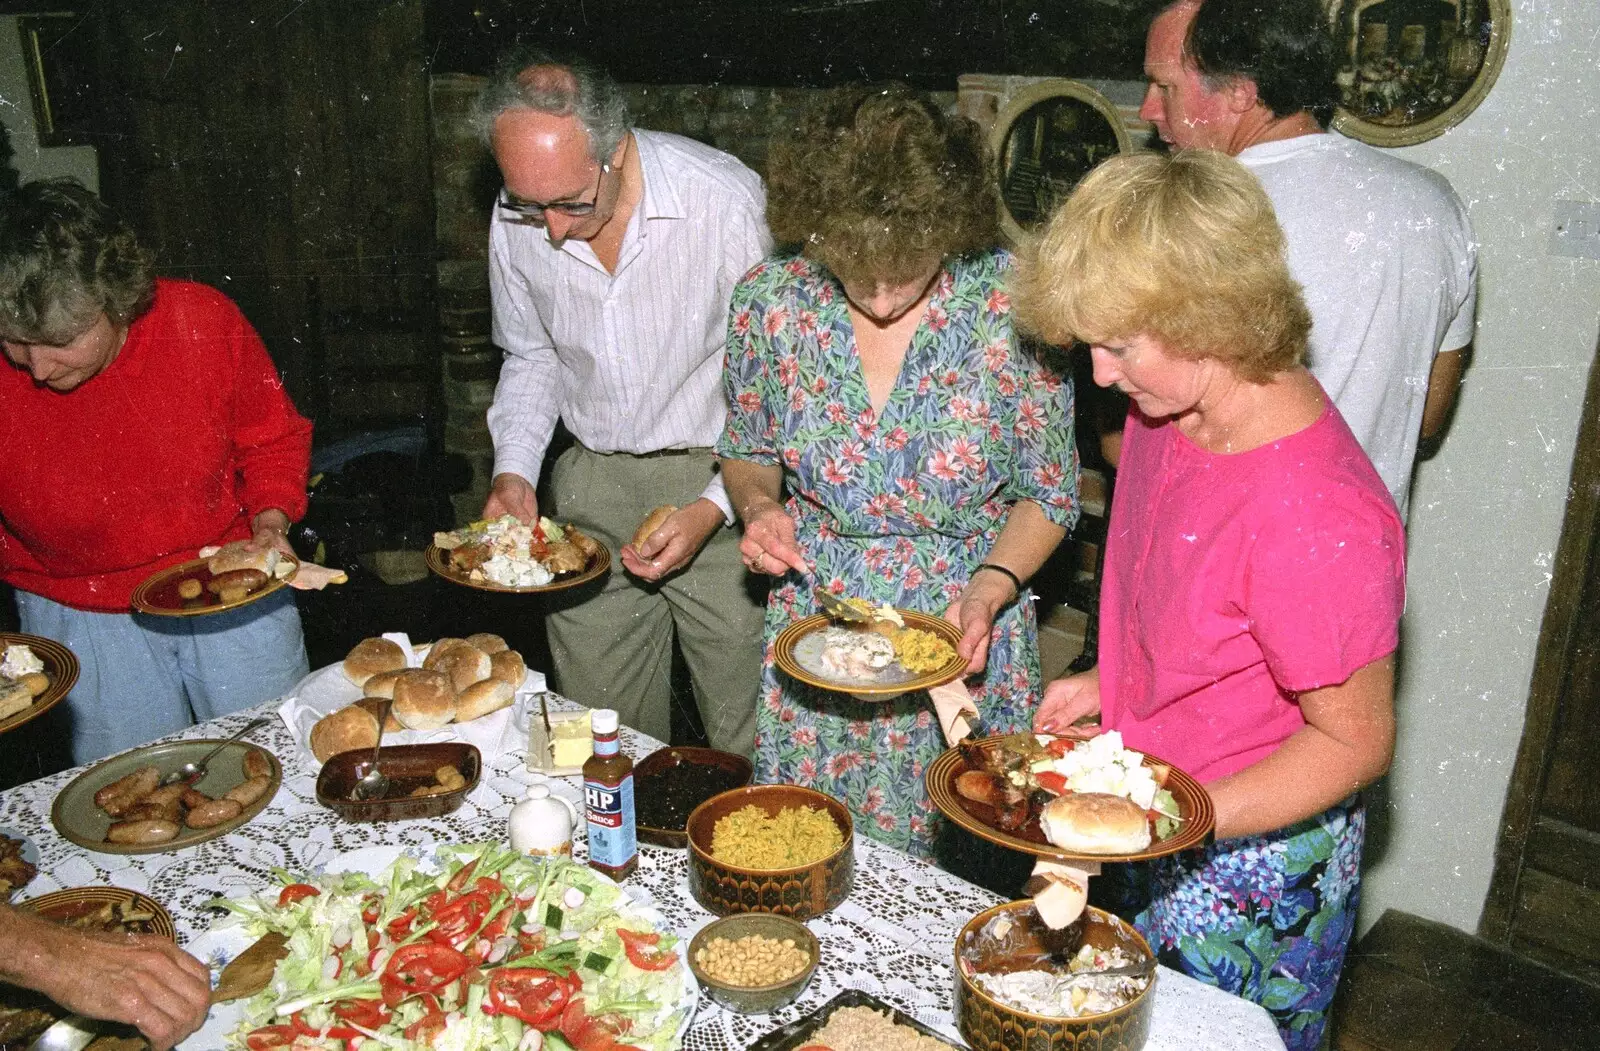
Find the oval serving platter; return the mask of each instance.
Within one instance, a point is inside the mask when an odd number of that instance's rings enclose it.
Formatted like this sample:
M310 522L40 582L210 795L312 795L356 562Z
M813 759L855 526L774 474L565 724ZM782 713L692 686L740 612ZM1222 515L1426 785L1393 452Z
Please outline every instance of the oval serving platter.
M250 821L268 805L282 784L282 765L271 751L246 741L233 741L209 761L207 774L193 787L215 799L245 781L243 762L247 752L254 751L266 757L270 765L268 790L233 819L202 830L183 826L175 839L157 844L117 844L104 841L107 832L114 820L93 802L96 791L145 766L154 765L164 774L176 770L186 762L198 761L224 741L220 739L193 739L146 746L111 757L83 772L58 793L51 810L51 821L60 835L87 849L108 854L142 854L174 851L222 836Z

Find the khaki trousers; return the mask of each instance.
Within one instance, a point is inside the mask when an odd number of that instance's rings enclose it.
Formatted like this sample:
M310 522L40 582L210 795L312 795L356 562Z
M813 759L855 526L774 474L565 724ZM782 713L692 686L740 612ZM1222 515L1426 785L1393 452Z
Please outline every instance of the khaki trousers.
M624 571L618 555L649 511L664 504L686 505L697 498L711 477L715 461L710 449L659 457L596 453L577 444L559 457L551 475L554 517L598 538L612 553L612 568L601 589L576 588L553 606L546 620L558 691L585 706L616 708L622 722L666 742L671 740L670 681L674 634L685 656L701 715L713 747L743 755L751 753L755 730L755 705L760 676L765 595L739 558L737 528L719 528L687 568L655 585L641 581Z

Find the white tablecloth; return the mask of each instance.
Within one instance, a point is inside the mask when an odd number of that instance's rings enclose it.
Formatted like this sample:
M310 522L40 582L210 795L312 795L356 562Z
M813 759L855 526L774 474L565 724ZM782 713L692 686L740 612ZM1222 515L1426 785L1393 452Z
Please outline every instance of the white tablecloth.
M221 838L169 853L124 856L87 851L58 836L49 819L55 794L82 769L56 774L0 794L0 825L22 832L40 849L40 874L21 897L82 885L109 884L145 892L168 908L185 943L207 927L215 914L204 907L214 896L252 893L275 883L269 871L277 865L293 870L325 864L343 851L377 845L426 845L504 837L506 816L528 781L519 756L508 754L488 765L479 786L456 812L435 820L374 824L346 824L315 802L313 767L298 757L287 728L278 719L251 737L284 759L284 782L276 797L252 822ZM768 1031L809 1012L847 989L863 989L960 1042L952 1017L952 946L967 919L1001 900L988 892L921 861L858 835L855 883L841 907L808 923L822 945L822 962L800 1000L767 1017L732 1014L704 998L683 1045L696 1050L739 1051ZM1163 967L1159 973L1149 1051L1278 1049L1283 1046L1265 1010ZM713 918L688 894L685 852L644 846L638 871L626 882L631 891L648 895L682 937L688 937ZM193 728L174 737L226 737L250 718L276 710L274 702ZM637 760L660 745L652 739L624 728L623 748ZM577 802L581 794L575 778L556 781L556 790ZM552 708L577 707L553 698ZM217 1051L185 1044L186 1051Z

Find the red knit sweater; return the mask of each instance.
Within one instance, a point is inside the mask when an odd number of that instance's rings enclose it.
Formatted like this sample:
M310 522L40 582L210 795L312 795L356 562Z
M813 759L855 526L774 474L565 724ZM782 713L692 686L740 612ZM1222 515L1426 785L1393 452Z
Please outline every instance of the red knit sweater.
M274 506L296 521L305 513L312 425L295 411L260 338L234 304L213 288L189 282L157 280L154 306L133 322L121 353L98 375L66 394L39 386L20 368L0 366L0 577L19 588L80 609L126 613L135 585L159 569L194 557L201 546L250 536L252 516Z

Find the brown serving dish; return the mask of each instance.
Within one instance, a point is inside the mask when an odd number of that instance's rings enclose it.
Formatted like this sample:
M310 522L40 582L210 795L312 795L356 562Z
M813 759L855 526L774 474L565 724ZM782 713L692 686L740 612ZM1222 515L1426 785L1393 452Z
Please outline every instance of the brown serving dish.
M1071 1018L1038 1015L1002 1004L976 986L972 971L1012 971L1020 969L1018 959L1049 953L1051 937L1029 899L997 905L971 918L955 941L955 1018L962 1037L974 1051L1006 1051L1022 1047L1044 1051L1140 1051L1149 1037L1157 976L1153 973L1147 985L1132 1001L1110 1012ZM1150 945L1132 926L1105 911L1089 906L1083 916L1082 942L1101 948L1120 946L1137 962L1151 958ZM1004 937L996 937L992 922L1006 915L1012 921Z
M748 912L770 912L802 920L825 913L840 904L849 892L853 879L853 823L846 806L826 794L792 784L741 787L713 797L695 809L687 824L689 855L689 884L692 895L708 911L720 915ZM838 825L844 838L841 847L828 857L804 866L781 870L750 870L727 865L712 858L711 847L715 824L719 819L752 803L773 816L785 808L807 806L826 810Z
M316 783L317 801L351 822L406 820L435 817L455 811L479 782L482 758L476 746L458 741L428 744L402 745L382 748L378 766L391 782L388 794L380 799L356 801L349 797L355 783L370 770L371 752L367 749L343 752L330 757L323 765ZM435 771L442 766L454 766L466 781L459 789L427 796L411 796L413 789L436 783Z
M634 766L638 839L644 842L680 849L687 845L687 818L699 804L721 792L749 785L754 770L749 759L736 754L709 748L668 746L651 753Z

